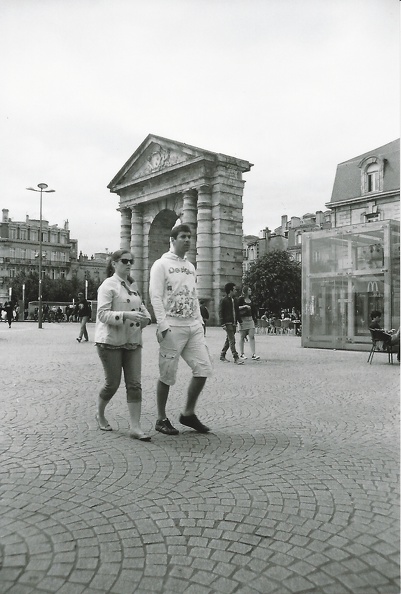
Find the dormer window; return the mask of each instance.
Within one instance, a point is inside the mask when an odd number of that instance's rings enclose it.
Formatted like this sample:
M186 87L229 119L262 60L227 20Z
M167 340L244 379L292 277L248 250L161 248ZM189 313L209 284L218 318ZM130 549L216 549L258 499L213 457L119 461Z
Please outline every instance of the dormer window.
M361 195L365 195L371 193L375 193L383 191L384 160L375 156L371 156L364 159L359 163L359 167L361 170Z
M374 192L378 191L378 181L379 167L377 163L376 163L369 165L367 169L366 168L367 186L367 192Z

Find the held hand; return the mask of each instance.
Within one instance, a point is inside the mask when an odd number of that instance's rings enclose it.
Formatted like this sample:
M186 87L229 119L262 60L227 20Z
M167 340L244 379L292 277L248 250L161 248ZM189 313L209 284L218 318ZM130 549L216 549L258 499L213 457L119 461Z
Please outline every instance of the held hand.
M131 311L129 312L124 312L124 318L128 320L130 320L134 322L140 322L142 325L142 322L146 321L146 325L147 323L148 317L143 313L139 311Z
M151 323L150 319L145 315L143 319L140 321L141 327L141 329L145 328L147 326Z

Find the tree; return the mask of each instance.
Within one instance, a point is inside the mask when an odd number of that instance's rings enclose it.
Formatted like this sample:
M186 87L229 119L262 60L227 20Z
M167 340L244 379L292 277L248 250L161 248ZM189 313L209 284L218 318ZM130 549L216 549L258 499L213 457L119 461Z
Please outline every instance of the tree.
M80 282L75 276L70 281L63 278L53 280L45 276L42 281L42 297L43 301L58 302L71 302L74 297L76 299L78 292L84 292L84 283ZM23 294L22 285L25 284L25 302L38 301L39 285L39 276L37 271L27 273L22 272L17 274L14 278L10 279L10 285L12 289L12 298L14 302L22 299ZM98 284L90 278L88 281L88 299L96 300Z
M249 270L244 277L244 284L249 285L252 290L253 298L258 307L278 315L281 309L291 309L293 306L297 311L301 311L301 265L293 260L287 251L278 250L274 250L266 254L252 264Z
M14 277L9 279L10 283L9 284L12 289L12 298L13 302L20 300L22 300L23 292L22 285L25 284L25 300L26 302L38 300L38 293L39 277L38 272L30 272L27 274L24 272L20 272Z

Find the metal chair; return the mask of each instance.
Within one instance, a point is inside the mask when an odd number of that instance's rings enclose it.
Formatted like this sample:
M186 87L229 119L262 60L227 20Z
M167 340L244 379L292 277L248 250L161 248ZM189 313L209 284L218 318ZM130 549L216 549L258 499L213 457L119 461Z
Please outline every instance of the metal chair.
M372 344L371 350L367 362L371 365L373 358L375 352L386 353L388 354L388 362L393 364L393 347L389 340L389 334L383 330L377 329L369 329L371 334Z
M263 319L259 319L257 323L256 332L259 334L266 334L267 332L268 325L267 321Z
M283 334L287 334L289 333L289 329L291 322L291 320L289 319L282 319L281 322L281 326L282 332Z

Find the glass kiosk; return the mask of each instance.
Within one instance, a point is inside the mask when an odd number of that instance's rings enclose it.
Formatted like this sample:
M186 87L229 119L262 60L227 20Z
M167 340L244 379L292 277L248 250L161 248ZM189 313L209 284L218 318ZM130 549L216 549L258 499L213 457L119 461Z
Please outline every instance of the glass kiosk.
M368 329L371 311L378 308L382 313L382 321L385 329L398 329L400 324L400 221L387 220L306 233L302 237L302 345L306 347L354 350L369 350L371 346L371 337Z

